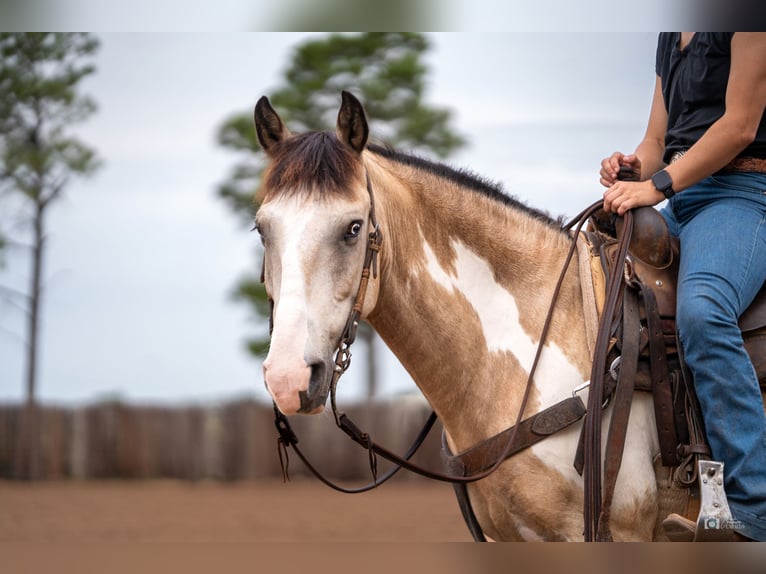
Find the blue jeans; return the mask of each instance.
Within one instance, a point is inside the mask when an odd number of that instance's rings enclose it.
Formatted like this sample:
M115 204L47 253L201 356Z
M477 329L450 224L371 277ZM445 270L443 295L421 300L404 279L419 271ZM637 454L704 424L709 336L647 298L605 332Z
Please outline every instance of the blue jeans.
M766 175L748 172L712 176L674 196L662 211L672 233L680 238L681 253L677 296L677 328L687 363L693 375L713 459L724 463L725 488L734 518L741 523L740 533L756 540L766 541L766 417L755 371L744 348L737 322L766 280Z

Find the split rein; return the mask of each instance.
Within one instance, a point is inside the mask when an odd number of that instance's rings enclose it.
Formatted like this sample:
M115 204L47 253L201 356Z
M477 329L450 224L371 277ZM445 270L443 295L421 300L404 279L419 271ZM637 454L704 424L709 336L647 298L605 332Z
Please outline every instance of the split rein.
M370 178L366 172L366 185L370 200L369 224L372 230L369 234L359 288L353 305L335 352L335 364L330 385L331 406L336 425L353 440L368 451L372 483L354 488L338 485L323 475L309 460L298 445L299 441L286 416L274 405L275 425L279 435L277 440L278 452L284 481L289 481L289 467L288 448L292 448L310 472L323 483L336 491L352 494L366 492L379 486L387 481L403 468L429 479L463 485L481 480L493 474L514 451L515 440L528 402L533 380L550 326L554 309L565 275L576 249L576 239L584 224L604 203L600 200L591 205L561 228L565 231L574 229L573 240L553 293L547 317L544 323L536 352L526 383L525 390L515 422L501 453L488 469L463 476L438 472L420 466L410 461L429 434L437 419L436 413L432 411L426 422L405 454L400 456L372 440L371 435L360 428L343 412L337 409L336 398L337 382L350 366L351 356L350 348L355 340L370 277L377 278L379 253L382 245L383 236L376 218L374 195ZM395 465L379 478L377 456L387 460Z

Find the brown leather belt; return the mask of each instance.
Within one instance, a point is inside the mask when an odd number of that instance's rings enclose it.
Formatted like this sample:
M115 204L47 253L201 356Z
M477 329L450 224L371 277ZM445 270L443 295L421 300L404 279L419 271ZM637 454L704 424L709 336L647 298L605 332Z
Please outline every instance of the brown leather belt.
M746 171L766 174L766 159L751 157L739 157L741 158L736 158L724 167L722 171Z
M730 162L720 170L721 172L736 171L741 171L761 173L766 174L766 159L762 158L748 157L737 157ZM687 150L674 152L669 163L673 163L679 159L685 154Z

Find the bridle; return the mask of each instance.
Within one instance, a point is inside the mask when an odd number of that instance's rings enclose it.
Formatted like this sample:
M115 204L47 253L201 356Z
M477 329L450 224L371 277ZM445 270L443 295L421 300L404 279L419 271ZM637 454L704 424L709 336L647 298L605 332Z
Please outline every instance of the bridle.
M278 450L284 481L289 480L288 465L288 447L292 448L310 471L323 483L339 492L352 493L366 492L386 482L402 468L430 479L464 486L492 475L514 451L516 436L528 402L533 380L552 319L553 312L567 269L576 249L577 242L573 241L552 296L552 300L529 373L515 425L501 453L490 467L466 476L438 472L414 464L410 460L426 438L436 421L437 416L433 410L405 455L399 456L372 440L370 434L362 430L344 412L337 410L336 397L337 382L350 366L351 356L350 348L354 341L371 276L377 279L378 267L378 256L382 246L383 236L376 218L374 193L369 173L365 171L366 185L370 200L369 231L360 282L355 301L340 337L335 351L334 368L330 385L331 406L336 425L352 439L368 451L372 482L362 487L349 488L336 484L321 474L311 463L298 446L299 441L287 418L274 403L275 423L278 433ZM574 228L575 238L589 217L602 206L600 201L590 206L562 229L567 230ZM380 478L377 474L377 459L378 455L395 465Z
M288 447L292 448L310 471L322 482L333 489L347 493L357 493L369 491L390 479L401 469L402 465L396 465L379 479L377 475L376 445L369 434L363 431L349 419L345 413L338 411L336 397L337 384L343 374L348 370L351 360L351 346L355 340L369 284L370 278L378 278L378 258L383 240L383 235L376 217L375 198L369 173L365 170L366 188L370 199L369 226L371 230L368 234L360 281L353 305L340 336L334 354L334 365L330 385L331 407L336 425L368 450L373 483L359 488L349 488L336 484L320 473L298 446L298 438L291 427L287 418L274 404L275 424L279 434L278 451L284 480L289 480L287 451ZM403 460L409 460L423 443L436 421L436 415L432 412L413 444L403 457Z

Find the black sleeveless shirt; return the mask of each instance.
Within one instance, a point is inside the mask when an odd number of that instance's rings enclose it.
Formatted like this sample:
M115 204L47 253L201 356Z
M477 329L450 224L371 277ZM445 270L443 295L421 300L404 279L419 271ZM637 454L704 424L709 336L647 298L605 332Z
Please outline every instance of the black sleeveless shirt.
M664 159L667 164L675 151L684 151L693 145L713 123L721 117L725 110L725 99L731 61L731 41L734 33L696 32L684 50L679 50L680 32L659 34L656 57L656 73L661 79L665 105L668 115L668 123L665 141L666 145ZM761 120L755 141L740 153L741 157L766 158L766 115Z

